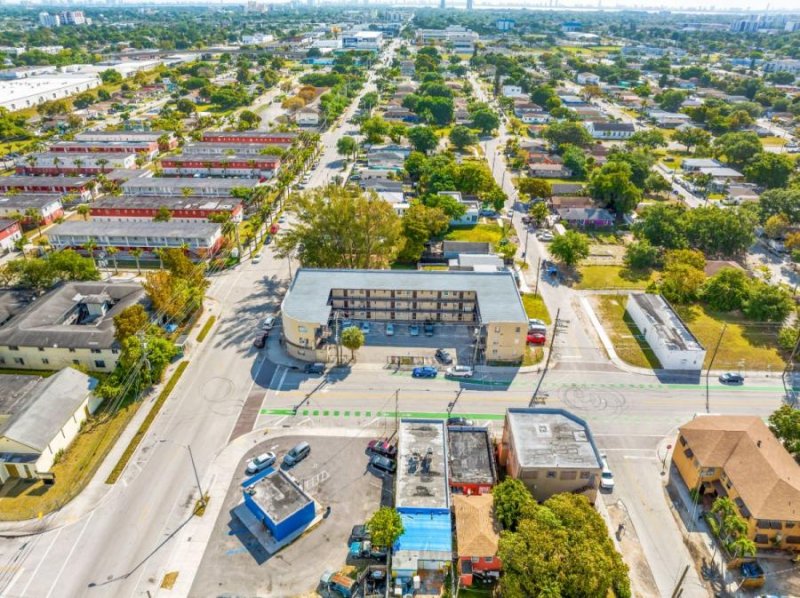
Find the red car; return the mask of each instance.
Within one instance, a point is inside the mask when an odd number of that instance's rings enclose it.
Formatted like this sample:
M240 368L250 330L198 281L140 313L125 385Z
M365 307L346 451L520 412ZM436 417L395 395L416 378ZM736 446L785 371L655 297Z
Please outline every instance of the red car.
M527 343L534 345L544 345L546 341L546 336L543 334L535 332L529 332L527 336Z
M377 439L369 442L368 447L369 452L387 457L393 459L396 457L397 447L389 442L384 440Z
M270 227L270 234L275 235L278 231L280 227L279 226L277 223L273 223Z

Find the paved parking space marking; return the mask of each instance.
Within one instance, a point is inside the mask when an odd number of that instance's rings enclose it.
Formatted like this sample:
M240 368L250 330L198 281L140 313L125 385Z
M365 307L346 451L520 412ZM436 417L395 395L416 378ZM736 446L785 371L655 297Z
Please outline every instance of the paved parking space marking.
M450 416L445 412L409 412L379 411L375 413L375 417L391 418L400 417L416 418L445 419ZM459 417L466 417L470 419L483 420L501 420L505 417L504 413L495 414L479 413L459 413ZM349 411L328 411L322 411L322 417L360 417L360 412L353 412L352 416ZM261 415L286 415L287 410L291 414L293 410L279 409L261 409ZM299 412L299 415L317 417L321 414L318 410L303 410ZM363 412L364 417L372 417L372 411Z

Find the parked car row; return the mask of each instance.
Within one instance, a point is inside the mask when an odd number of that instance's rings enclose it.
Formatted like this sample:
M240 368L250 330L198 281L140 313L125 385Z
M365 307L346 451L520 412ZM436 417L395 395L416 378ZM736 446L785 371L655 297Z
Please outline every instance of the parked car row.
M277 461L277 456L274 452L270 451L258 455L247 462L246 473L252 475L260 472L275 465ZM290 449L284 457L282 463L283 467L288 468L292 467L296 465L310 454L311 450L310 444L306 441L302 441Z

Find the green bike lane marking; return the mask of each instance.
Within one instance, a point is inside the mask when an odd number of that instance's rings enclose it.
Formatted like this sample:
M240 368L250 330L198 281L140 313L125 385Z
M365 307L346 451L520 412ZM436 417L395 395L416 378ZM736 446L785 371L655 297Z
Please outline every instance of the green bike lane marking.
M326 410L316 410L304 409L298 411L297 415L317 417L363 417L379 417L392 418L397 417L427 419L445 419L450 416L445 412L422 412L402 411L398 412L390 411L352 411ZM458 417L466 417L471 419L490 420L501 420L505 417L504 413L497 414L475 413L459 413ZM260 415L294 415L293 409L279 409L260 409Z

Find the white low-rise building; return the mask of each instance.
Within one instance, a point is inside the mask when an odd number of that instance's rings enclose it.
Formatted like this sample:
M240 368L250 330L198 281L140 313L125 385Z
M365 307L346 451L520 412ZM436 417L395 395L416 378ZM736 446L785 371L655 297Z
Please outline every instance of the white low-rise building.
M501 92L504 97L513 98L523 98L527 97L519 85L504 84L502 87Z
M651 294L629 294L626 310L636 325L664 369L697 371L702 369L706 353L705 349L670 305L661 295Z
M318 126L320 122L320 112L315 108L305 108L297 112L296 119L297 126Z
M588 72L583 72L578 74L576 80L578 84L582 85L586 85L593 84L595 85L600 83L600 78L598 75Z
M95 73L68 74L64 73L36 75L4 81L0 87L0 107L13 111L27 109L48 101L63 99L99 86L101 82L99 76Z

